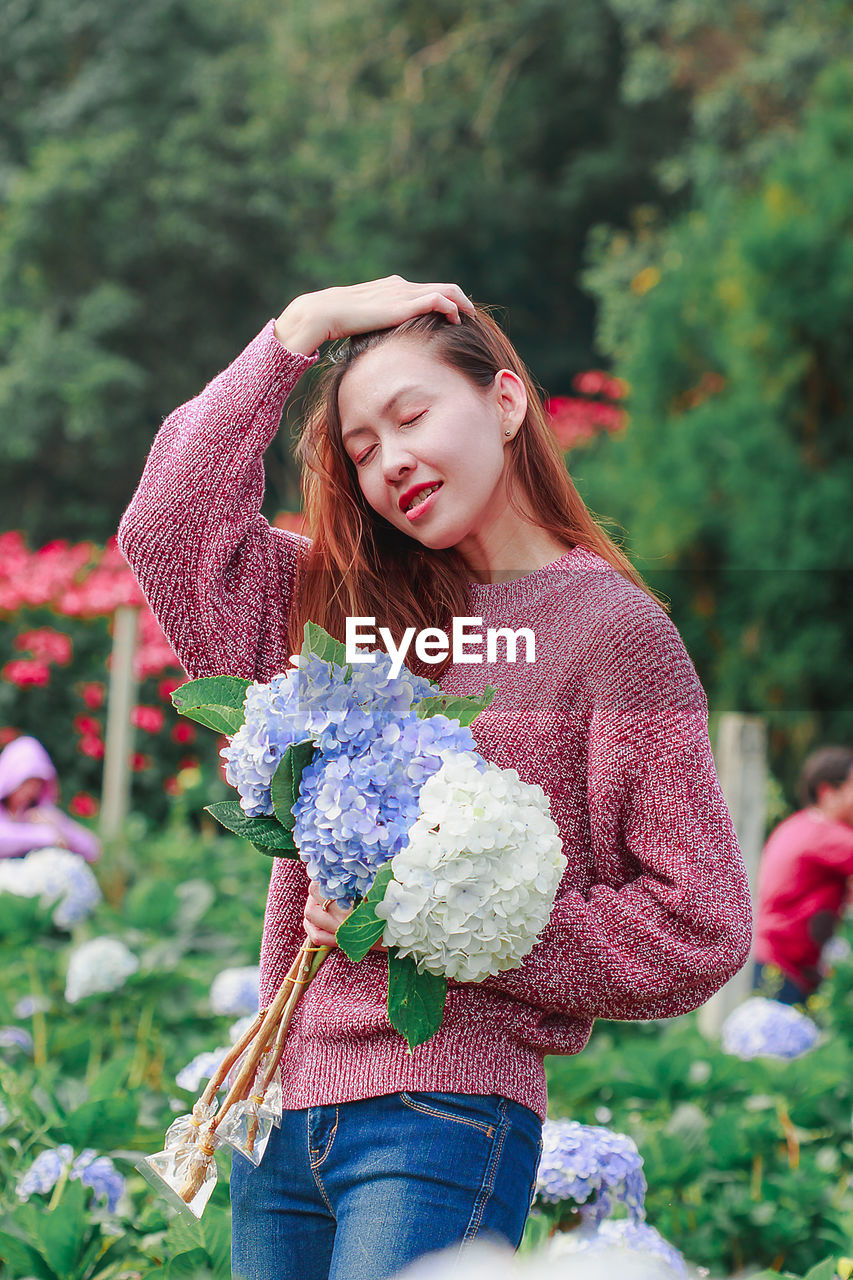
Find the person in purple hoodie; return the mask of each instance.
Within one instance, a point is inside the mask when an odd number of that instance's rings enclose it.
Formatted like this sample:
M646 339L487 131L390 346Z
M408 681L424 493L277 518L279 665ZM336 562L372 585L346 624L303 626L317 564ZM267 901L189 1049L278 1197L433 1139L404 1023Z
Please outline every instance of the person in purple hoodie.
M94 834L64 814L56 805L59 795L56 770L47 752L38 740L30 736L20 736L9 743L0 753L0 858L21 857L36 849L50 847L67 848L91 863L99 858L101 850L100 842Z

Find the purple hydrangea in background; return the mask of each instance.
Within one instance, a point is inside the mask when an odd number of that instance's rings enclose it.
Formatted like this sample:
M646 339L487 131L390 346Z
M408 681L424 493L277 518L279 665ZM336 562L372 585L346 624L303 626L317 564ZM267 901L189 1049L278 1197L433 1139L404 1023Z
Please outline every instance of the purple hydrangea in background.
M722 1046L724 1051L745 1060L762 1056L792 1059L802 1055L814 1048L819 1038L819 1029L810 1017L789 1005L757 995L748 999L737 1007L725 1020L721 1029Z
M223 970L215 977L210 990L210 1002L214 1013L237 1017L257 1013L259 1008L259 965L227 968Z
M645 1218L644 1200L647 1187L642 1168L643 1162L636 1145L630 1137L599 1126L588 1126L572 1120L546 1120L543 1129L543 1147L537 1178L536 1195L540 1202L575 1201L585 1222L593 1227L612 1212L614 1198L624 1204L632 1221L641 1221Z
M589 1253L605 1252L617 1247L660 1260L669 1270L659 1272L662 1280L676 1280L680 1277L686 1278L688 1274L684 1256L654 1228L643 1222L625 1219L601 1221L595 1228L585 1225L574 1231L556 1233L551 1239L548 1246L548 1256L554 1258L580 1252Z
M93 1149L85 1149L75 1160L72 1146L62 1143L59 1147L43 1151L35 1159L29 1169L18 1181L16 1192L19 1199L24 1201L34 1194L46 1194L51 1192L65 1170L69 1170L69 1180L79 1180L94 1191L96 1199L106 1201L108 1212L113 1213L125 1187L125 1180L118 1172L108 1156L99 1156Z
M33 1046L33 1039L29 1032L25 1029L13 1026L2 1026L0 1030L0 1049L14 1048L21 1049L26 1052L32 1052Z

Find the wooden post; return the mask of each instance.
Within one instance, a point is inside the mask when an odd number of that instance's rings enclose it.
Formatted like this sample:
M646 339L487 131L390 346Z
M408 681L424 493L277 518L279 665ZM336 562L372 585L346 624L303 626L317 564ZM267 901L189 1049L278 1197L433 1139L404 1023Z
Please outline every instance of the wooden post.
M115 611L112 657L109 685L102 792L99 829L103 839L108 840L118 835L126 819L129 805L133 732L131 713L136 701L136 681L133 664L138 624L139 608L135 606L119 605Z
M766 814L766 729L762 718L734 713L721 714L718 728L715 761L722 789L730 812L749 878L753 907L756 901L759 859L763 848ZM717 1035L727 1014L751 992L753 964L751 957L736 975L698 1011L699 1029L709 1038Z

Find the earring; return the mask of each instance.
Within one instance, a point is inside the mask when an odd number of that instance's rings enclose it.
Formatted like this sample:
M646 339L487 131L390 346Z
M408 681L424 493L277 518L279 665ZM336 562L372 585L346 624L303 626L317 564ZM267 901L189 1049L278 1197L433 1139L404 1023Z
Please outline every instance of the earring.
M505 436L509 436L513 433L510 432L512 431L508 429L506 430L505 431Z

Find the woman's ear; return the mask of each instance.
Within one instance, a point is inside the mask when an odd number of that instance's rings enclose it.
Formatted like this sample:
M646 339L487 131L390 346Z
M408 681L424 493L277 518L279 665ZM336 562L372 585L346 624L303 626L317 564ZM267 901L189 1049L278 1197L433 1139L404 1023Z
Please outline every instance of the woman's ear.
M495 374L494 385L497 405L505 435L514 436L523 421L527 411L528 404L526 388L521 378L510 369L501 369Z

